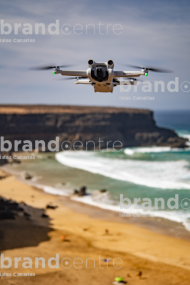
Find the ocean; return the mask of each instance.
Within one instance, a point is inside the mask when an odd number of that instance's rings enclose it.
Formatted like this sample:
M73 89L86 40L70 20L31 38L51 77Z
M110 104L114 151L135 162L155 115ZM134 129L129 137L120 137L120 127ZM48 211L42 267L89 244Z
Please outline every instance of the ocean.
M72 196L72 199L102 208L130 215L146 215L152 217L159 217L178 222L183 224L186 229L190 231L190 111L155 111L154 116L157 125L175 130L178 135L189 139L189 147L185 149L172 149L169 147L134 147L126 148L119 152L111 150L97 151L66 151L55 154L47 154L38 153L37 159L23 162L22 164L16 164L8 166L9 170L16 173L20 173L21 177L23 172L27 171L34 177L30 183L39 187L52 194L69 195L73 193L73 189L78 189L82 186L86 186L89 195L82 197ZM126 209L121 209L120 200L120 194L123 194L123 198L129 198L132 204ZM167 203L170 198L176 198L177 194L178 207L171 209ZM142 208L143 199L149 199L149 209ZM161 203L155 208L155 198L163 198L164 207ZM139 199L138 208L134 206L134 199ZM169 204L174 206L174 201ZM100 192L101 189L108 190Z

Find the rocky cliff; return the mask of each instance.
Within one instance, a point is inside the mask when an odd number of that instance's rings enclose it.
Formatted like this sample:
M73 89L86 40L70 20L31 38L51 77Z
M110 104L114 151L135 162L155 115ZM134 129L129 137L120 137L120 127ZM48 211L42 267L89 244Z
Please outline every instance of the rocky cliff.
M73 144L77 139L86 144L86 141L92 140L98 146L99 137L102 141L101 148L106 147L108 141L121 141L124 147L131 146L147 146L156 145L161 146L184 147L186 140L178 137L174 131L162 128L156 126L153 116L153 112L149 110L105 107L60 106L28 105L0 105L0 136L13 142L15 140L28 140L32 141L34 149L34 140L43 140L47 143L58 135L61 142L68 140Z

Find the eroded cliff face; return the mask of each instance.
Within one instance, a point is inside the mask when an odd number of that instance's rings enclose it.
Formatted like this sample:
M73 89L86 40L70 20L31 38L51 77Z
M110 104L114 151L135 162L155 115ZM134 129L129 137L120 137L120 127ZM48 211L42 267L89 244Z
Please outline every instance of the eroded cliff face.
M79 140L85 145L87 141L92 140L98 148L98 140L101 139L101 148L107 147L107 141L121 141L124 147L131 146L147 146L156 145L161 146L184 147L186 140L178 137L174 131L157 127L153 118L153 112L148 110L105 107L89 107L67 106L37 106L33 105L23 106L12 106L0 105L0 136L13 142L15 140L28 140L32 141L34 149L34 140L44 140L47 144L50 140L54 140L56 136L59 136L60 145L63 141L68 140L72 143ZM91 147L89 143L88 149ZM23 147L21 143L20 148Z

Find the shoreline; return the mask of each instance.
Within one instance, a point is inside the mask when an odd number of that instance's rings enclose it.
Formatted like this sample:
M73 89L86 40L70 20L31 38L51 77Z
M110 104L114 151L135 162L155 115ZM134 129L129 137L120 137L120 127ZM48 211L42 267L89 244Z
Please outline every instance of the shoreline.
M28 184L36 190L46 194L58 197L59 202L63 205L67 205L68 208L79 214L84 214L93 219L97 218L101 220L108 222L113 221L117 223L126 224L136 225L137 227L141 227L149 230L153 232L168 236L185 240L190 241L190 233L181 222L173 221L169 219L156 216L150 217L146 216L146 217L138 217L132 214L131 217L120 217L120 212L108 209L105 209L99 206L94 205L86 203L81 200L80 202L80 197L77 197L77 199L72 199L76 195L64 195L54 194L44 191L44 189L39 186L32 185ZM178 231L180 228L180 234ZM24 182L23 180L20 181ZM140 222L139 219L140 218Z
M120 219L112 212L85 205L71 200L67 197L63 197L51 195L28 185L18 180L10 174L8 177L0 181L1 189L0 194L7 199L11 199L18 202L23 201L30 206L40 208L45 208L48 203L50 203L58 206L58 209L54 210L47 210L47 213L51 220L51 227L55 230L61 231L63 230L89 240L94 247L100 250L104 249L106 247L109 251L135 255L137 257L142 257L148 260L152 260L166 264L176 266L190 270L190 263L189 248L190 242L184 239L169 236L159 232L154 232L144 227L131 223L127 220ZM105 229L109 230L110 235L105 235ZM62 218L66 216L67 217L62 224Z
M47 285L47 282L54 284L56 279L56 285L84 285L88 279L93 285L105 284L108 285L112 284L116 276L121 276L128 284L135 285L141 284L152 285L173 285L178 284L185 285L189 285L190 275L190 251L189 249L190 241L153 232L146 228L125 221L121 223L115 213L87 205L71 200L67 197L52 195L46 193L40 189L31 186L19 180L9 173L6 177L0 180L0 196L26 206L24 207L31 215L28 221L19 216L14 220L0 220L0 241L4 236L0 255L12 259L12 265L16 257L20 257L21 261L17 270L13 267L6 269L0 268L0 279L2 285L17 284L24 284L27 276L27 285ZM58 253L59 259L57 268L49 268L47 261L51 258L57 256ZM39 267L35 268L35 259L39 257L44 257L46 266L42 269L41 262ZM31 259L31 268L23 269L22 262L26 256ZM69 269L63 266L66 258L69 262ZM41 218L42 210L48 217L48 219ZM55 209L47 209L47 205L57 206ZM105 258L109 260L109 264L103 261ZM113 267L113 261L116 261L116 267ZM140 271L143 276L138 276ZM0 169L0 175L4 174ZM75 262L81 262L77 266Z
M165 235L176 238L184 239L185 240L190 241L190 232L185 227L182 222L178 222L164 217L157 216L147 217L149 216L143 217L136 217L131 214L131 217L120 217L119 215L121 211L109 209L104 208L100 206L87 203L82 199L88 196L79 197L68 193L73 190L65 187L65 194L62 190L57 189L57 193L54 194L48 191L45 191L45 187L54 189L54 187L47 185L42 185L31 182L21 178L21 173L8 170L3 167L1 169L9 175L15 176L19 181L28 185L36 190L51 196L54 197L58 197L59 201L62 201L63 204L67 203L68 208L79 214L83 214L87 215L91 218L97 218L106 221L114 221L118 223L135 225L149 230L153 232Z

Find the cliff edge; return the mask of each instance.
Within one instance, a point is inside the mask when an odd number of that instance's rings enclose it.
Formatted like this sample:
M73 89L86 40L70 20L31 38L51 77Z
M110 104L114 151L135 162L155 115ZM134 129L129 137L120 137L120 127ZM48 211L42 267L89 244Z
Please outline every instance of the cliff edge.
M135 146L150 146L155 145L159 146L186 147L186 139L179 137L173 130L157 127L154 120L152 111L143 109L116 108L110 107L66 106L29 105L0 105L0 136L13 142L15 140L31 140L34 147L34 140L44 140L47 144L49 140L54 140L57 135L60 139L60 145L63 141L68 140L72 143L79 140L84 143L91 140L98 144L99 138L106 143L101 143L101 148L106 147L107 141L121 141L124 147Z

